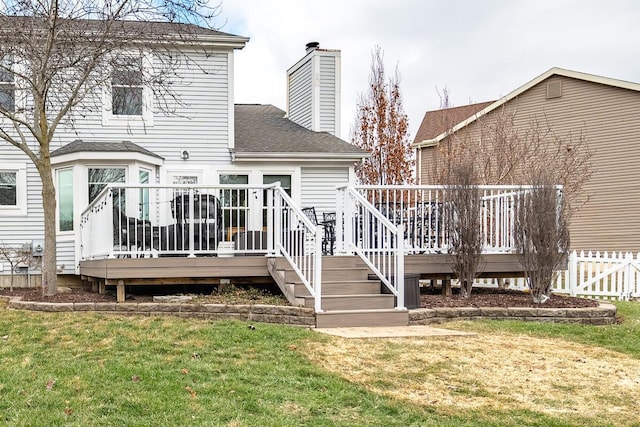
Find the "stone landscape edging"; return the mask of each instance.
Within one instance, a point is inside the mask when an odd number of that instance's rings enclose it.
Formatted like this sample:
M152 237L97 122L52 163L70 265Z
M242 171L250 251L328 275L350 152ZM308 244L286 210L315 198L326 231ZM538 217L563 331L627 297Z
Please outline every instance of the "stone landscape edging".
M488 307L484 308L472 307L441 308L427 309L414 309L409 311L409 325L427 325L438 324L458 320L511 320L562 323L576 323L594 325L607 325L615 323L617 308L614 304L600 302L597 307L579 308L546 308L524 307Z
M312 308L289 306L281 306L257 304L241 304L237 305L217 304L162 303L155 302L133 303L100 302L62 303L23 301L21 297L0 297L8 301L8 308L48 312L89 312L119 314L158 315L174 315L187 318L230 319L311 327L315 326L315 313ZM616 306L609 303L600 302L598 307L576 308L489 307L485 308L470 307L442 308L426 309L422 308L409 310L409 325L433 325L458 320L513 320L564 323L577 323L595 325L615 324Z
M100 302L62 303L23 301L21 297L3 297L8 300L8 308L15 309L49 312L90 312L110 314L131 314L151 316L171 315L188 318L200 318L216 320L225 319L230 319L311 327L315 326L315 313L312 308L255 304L240 304L236 305L218 304L161 303L155 302L133 303Z

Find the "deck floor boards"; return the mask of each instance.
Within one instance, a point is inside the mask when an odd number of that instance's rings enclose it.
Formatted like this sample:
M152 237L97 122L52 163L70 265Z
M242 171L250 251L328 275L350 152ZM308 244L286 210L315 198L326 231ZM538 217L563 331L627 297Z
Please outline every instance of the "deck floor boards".
M136 258L115 258L80 261L80 274L84 277L111 280L117 280L189 278L230 278L253 277L270 277L267 265L268 256L236 256L234 257L190 257ZM406 255L405 260L405 274L418 274L423 278L452 276L451 259L448 255L440 254L423 254L419 255ZM523 271L515 254L484 254L483 272L481 276L490 277L513 277L522 276Z

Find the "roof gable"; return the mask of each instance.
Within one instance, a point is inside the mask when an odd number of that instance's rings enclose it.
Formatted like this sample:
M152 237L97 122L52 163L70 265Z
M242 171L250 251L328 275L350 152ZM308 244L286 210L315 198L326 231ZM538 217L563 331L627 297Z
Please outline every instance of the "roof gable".
M557 75L586 81L640 92L640 84L570 70L554 67L499 99L487 105L466 118L459 121L430 139L418 139L419 133L417 134L413 144L413 148L419 148L433 145L443 139L452 132L455 132L472 123L481 117L500 107L530 89L552 76ZM482 105L480 104L473 104L476 106ZM425 131L425 135L430 134Z
M417 132L414 140L414 144L432 140L463 120L468 118L475 114L495 101L486 102L462 106L430 111L426 112L421 124Z

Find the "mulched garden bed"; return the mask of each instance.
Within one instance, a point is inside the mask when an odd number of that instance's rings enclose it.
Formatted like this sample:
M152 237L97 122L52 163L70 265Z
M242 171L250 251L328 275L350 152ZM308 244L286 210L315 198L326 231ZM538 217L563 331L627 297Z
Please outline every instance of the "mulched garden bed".
M528 292L513 290L505 290L494 288L474 288L469 299L462 298L458 293L458 289L453 289L454 294L450 296L442 296L439 289L422 288L421 305L424 308L449 307L534 307L557 308L582 308L599 306L597 300L559 295L554 295L542 305L533 303L531 296ZM23 300L36 301L74 303L81 302L115 302L116 298L112 293L100 294L81 289L72 289L68 292L60 293L50 297L43 296L40 288L15 288L12 293L8 288L1 288L0 296L21 296ZM278 299L271 296L267 299L251 298L247 301L240 301L235 297L226 303L235 303L272 304L287 305L286 300L282 298ZM206 295L193 302L225 303L225 295ZM150 301L151 297L144 295L131 295L127 301L138 302Z
M458 293L459 289L454 288L451 296L442 296L439 289L430 290L427 288L425 293L421 294L421 307L426 308L449 307L534 307L557 308L578 308L597 307L599 303L597 300L573 297L562 295L554 295L543 304L537 304L533 302L530 293L516 290L492 288L473 288L469 298L464 298Z

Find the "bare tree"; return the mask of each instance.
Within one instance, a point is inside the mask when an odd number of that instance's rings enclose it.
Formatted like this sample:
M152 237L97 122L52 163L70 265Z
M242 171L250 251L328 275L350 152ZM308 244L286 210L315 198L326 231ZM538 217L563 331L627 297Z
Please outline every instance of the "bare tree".
M450 171L449 181L450 183L447 187L447 199L445 205L445 216L449 230L448 241L448 250L453 262L452 268L460 283L461 296L465 298L470 297L474 282L481 271L482 263L482 250L481 217L482 201L481 192L477 184L477 180L473 163L462 160L455 168Z
M571 212L582 203L576 203L579 199L584 203L583 187L592 175L591 159L593 152L589 147L587 136L582 129L561 133L554 130L552 125L544 115L519 121L517 108L503 107L477 119L475 124L457 132L452 132L442 141L434 152L437 157L434 161L434 180L446 185L451 169L457 165L456 159L464 158L474 163L479 183L492 185L507 184L528 185L536 174L532 172L544 168L554 183L563 186L565 209Z
M372 54L371 74L369 80L369 88L368 92L361 94L357 107L357 115L351 138L352 143L372 154L356 171L361 182L365 184L404 184L413 182L413 151L410 146L408 123L408 119L403 107L399 78L399 72L397 66L394 76L386 82L382 49L377 45Z
M31 246L20 246L2 243L0 246L0 259L6 260L10 265L10 290L13 291L14 285L15 272L20 265L24 264L30 267L32 264L33 255Z
M562 202L560 188L554 184L551 175L542 170L538 170L534 179L532 188L523 189L516 202L514 237L516 247L521 264L524 268L526 280L535 303L543 303L551 297L551 287L557 272L566 261L570 242L567 217L567 212Z
M155 108L171 114L180 102L180 96L172 91L171 81L180 78L176 74L177 67L188 59L178 47L207 34L202 31L217 14L218 6L209 7L205 0L110 0L94 1L72 0L16 0L5 3L5 9L0 12L0 76L12 86L0 94L0 138L23 152L33 162L41 180L44 217L44 256L42 270L42 282L47 296L57 293L56 252L56 226L55 221L56 195L50 158L51 144L60 128L70 131L87 112L104 110L98 89L113 80L112 110L128 105L138 109L140 101L120 103L127 95L115 86L144 86L152 89ZM142 63L149 60L151 50L154 67L142 69Z

